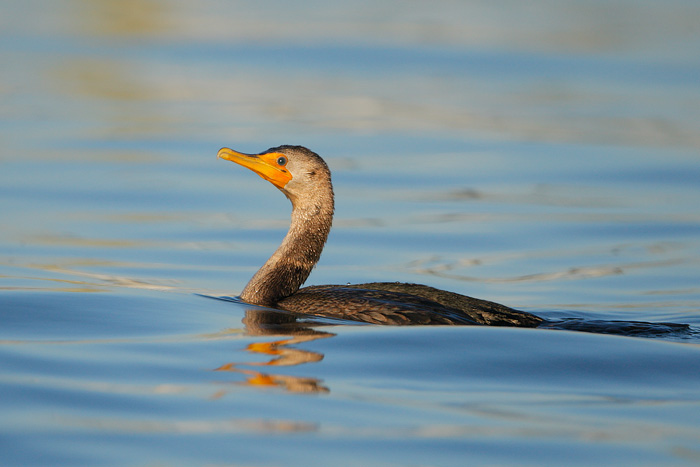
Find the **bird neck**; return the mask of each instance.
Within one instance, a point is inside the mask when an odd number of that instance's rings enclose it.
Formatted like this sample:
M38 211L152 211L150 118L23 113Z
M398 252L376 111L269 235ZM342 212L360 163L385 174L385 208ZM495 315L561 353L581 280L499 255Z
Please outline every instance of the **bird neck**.
M311 271L319 259L331 227L333 215L333 199L331 187L330 197L325 197L319 202L300 202L290 197L293 205L290 229L281 244L275 252L257 272L245 287L240 296L243 301L264 306L273 306L280 300L296 292L308 277Z

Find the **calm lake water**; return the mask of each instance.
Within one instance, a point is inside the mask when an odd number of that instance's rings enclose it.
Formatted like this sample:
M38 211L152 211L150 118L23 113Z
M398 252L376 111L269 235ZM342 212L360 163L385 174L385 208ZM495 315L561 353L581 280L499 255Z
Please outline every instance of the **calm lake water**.
M693 465L700 463L700 34L700 3L693 1L435 2L226 2L221 1L4 1L0 6L0 132L0 465L79 465L414 466L610 464ZM689 324L689 330L637 337L555 330L472 327L388 327L305 321L292 328L254 326L260 308L204 296L236 296L285 235L291 206L276 189L245 169L215 158L222 145L253 153L281 144L304 144L324 156L333 172L337 203L335 224L320 263L306 284L388 281L417 282L507 304L551 319L624 320Z

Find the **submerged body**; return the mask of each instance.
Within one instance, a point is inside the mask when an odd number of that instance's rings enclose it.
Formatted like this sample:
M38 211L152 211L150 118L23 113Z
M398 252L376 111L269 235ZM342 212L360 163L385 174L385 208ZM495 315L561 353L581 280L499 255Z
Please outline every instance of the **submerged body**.
M282 191L293 205L290 228L281 245L244 288L239 298L248 303L278 308L292 312L381 324L423 324L486 325L535 327L544 321L539 317L498 304L418 284L387 282L347 285L325 285L300 288L319 259L332 224L334 201L330 170L320 156L301 146L280 146L258 154L243 154L224 147L219 151L218 157L235 162L252 170Z
M304 287L294 294L279 301L277 307L290 311L355 320L377 324L407 325L412 324L480 325L537 327L544 320L531 314L513 309L506 306L419 284L392 282L376 282L372 283L345 285L327 285Z

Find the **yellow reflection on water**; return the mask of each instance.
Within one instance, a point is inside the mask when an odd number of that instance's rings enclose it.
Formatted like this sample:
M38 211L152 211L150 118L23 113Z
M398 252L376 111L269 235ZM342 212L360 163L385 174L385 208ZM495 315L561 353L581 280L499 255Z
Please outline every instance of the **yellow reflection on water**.
M82 267L101 267L105 268L126 267L144 269L163 266L143 263L131 263L94 259L71 259L60 263L37 263L17 264L0 261L0 265L13 267L26 271L39 271L41 275L20 274L0 276L17 281L19 285L0 286L0 290L27 290L73 292L99 292L108 291L115 287L121 287L151 290L181 290L179 282L171 279L157 278L132 277L120 275L93 272L80 269ZM30 284L36 284L37 282L52 284L39 286Z
M80 23L85 31L96 35L133 37L134 35L155 34L162 32L172 27L168 19L171 8L170 3L157 0L74 0L77 7L75 12L80 15Z
M153 91L145 81L129 74L129 67L127 63L114 60L81 58L65 61L57 68L55 74L64 89L71 93L87 97L115 100L135 101L148 99L154 95Z

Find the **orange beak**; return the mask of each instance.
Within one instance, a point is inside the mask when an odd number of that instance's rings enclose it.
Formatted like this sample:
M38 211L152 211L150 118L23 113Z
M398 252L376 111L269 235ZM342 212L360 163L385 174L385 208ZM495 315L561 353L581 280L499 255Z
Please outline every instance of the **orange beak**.
M228 148L221 148L218 153L218 157L241 165L253 171L266 180L270 182L282 190L292 178L291 174L284 166L277 163L282 157L286 164L286 157L283 153L274 152L254 155L250 154L241 153Z

